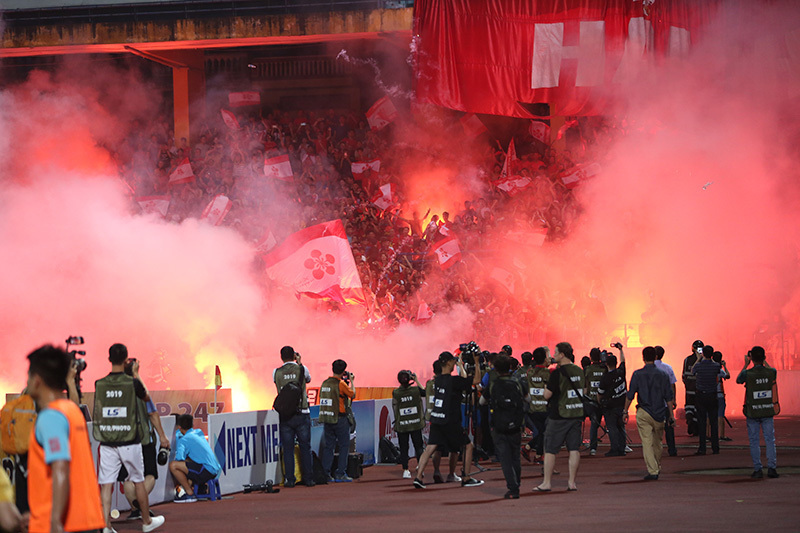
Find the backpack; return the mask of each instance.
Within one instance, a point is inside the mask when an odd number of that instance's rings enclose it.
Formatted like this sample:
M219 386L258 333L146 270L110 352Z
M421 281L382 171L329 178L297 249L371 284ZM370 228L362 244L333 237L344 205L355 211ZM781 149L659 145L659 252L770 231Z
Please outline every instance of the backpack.
M299 412L302 400L302 385L298 382L289 382L282 388L276 397L273 404L273 409L278 412L281 421L286 421ZM301 364L300 371L301 380L305 373L303 366Z
M379 454L380 452L379 461L381 463L396 464L400 464L400 452L397 446L394 445L388 437L382 437L379 442Z
M12 455L18 455L27 453L29 446L29 441L31 430L35 423L37 414L34 400L29 394L23 394L7 402L0 412L0 434L2 442L2 450L6 453Z
M490 390L490 402L492 427L499 433L508 434L520 431L523 424L524 413L523 408L523 394L519 383L513 379L498 379L494 384Z

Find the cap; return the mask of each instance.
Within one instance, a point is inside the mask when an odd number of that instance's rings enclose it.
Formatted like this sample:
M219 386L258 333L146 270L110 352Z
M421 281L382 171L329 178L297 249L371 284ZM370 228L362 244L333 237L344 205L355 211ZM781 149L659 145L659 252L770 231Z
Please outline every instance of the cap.
M438 360L443 364L455 359L455 357L451 352L447 351L440 353Z
M703 341L699 340L697 340L693 342L692 347L695 348L699 347L703 347L704 345Z

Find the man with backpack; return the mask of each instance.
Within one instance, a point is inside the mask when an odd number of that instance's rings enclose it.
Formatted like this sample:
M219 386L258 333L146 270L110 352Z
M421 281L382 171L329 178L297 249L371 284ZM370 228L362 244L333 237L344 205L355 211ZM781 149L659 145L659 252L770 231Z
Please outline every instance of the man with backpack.
M494 367L498 374L497 378L489 389L486 395L491 413L492 431L496 454L501 465L508 489L504 497L508 499L518 499L519 495L521 472L521 433L524 421L525 389L527 388L511 375L511 357L501 353L495 360Z
M303 484L309 487L314 487L311 450L311 424L306 385L312 380L308 368L302 365L301 356L290 346L284 346L280 352L283 365L274 371L273 378L278 394L273 407L279 414L279 422L285 480L284 488L292 488L296 485L294 453L295 438L299 447Z

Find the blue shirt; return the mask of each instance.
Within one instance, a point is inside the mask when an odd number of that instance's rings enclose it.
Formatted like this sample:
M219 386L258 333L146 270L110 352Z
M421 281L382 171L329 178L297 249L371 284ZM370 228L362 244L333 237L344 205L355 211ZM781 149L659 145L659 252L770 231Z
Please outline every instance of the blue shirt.
M717 392L717 386L721 365L710 359L703 358L694 365L691 371L696 377L696 392L708 394Z
M69 442L69 424L66 416L62 413L53 409L44 409L38 414L35 425L35 434L37 442L43 447L45 456L45 463L49 465L56 461L62 460L71 461L71 456Z
M642 408L657 421L661 422L666 420L667 414L667 402L674 400L671 386L667 374L658 369L654 364L647 364L642 368L632 373L627 397L631 401L638 392L638 400L637 409Z
M221 471L221 467L209 444L206 440L202 430L198 429L191 429L186 432L186 434L182 434L180 430L176 431L176 444L175 461L185 461L187 458L194 462L204 466L208 471L216 475Z

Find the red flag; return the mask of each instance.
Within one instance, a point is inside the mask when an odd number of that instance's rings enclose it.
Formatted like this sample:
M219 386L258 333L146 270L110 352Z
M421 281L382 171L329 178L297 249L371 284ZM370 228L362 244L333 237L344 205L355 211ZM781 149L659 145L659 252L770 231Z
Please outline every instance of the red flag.
M149 196L137 197L136 200L144 214L158 214L165 218L170 205L171 199L170 195L164 195L162 196Z
M417 322L420 322L428 320L432 318L434 314L428 305L424 301L419 304L416 319Z
M171 172L168 184L173 185L187 183L194 181L195 177L188 156Z
M376 130L380 130L397 118L398 112L388 96L385 96L380 99L367 111L366 115L371 129Z
M215 386L216 390L217 390L221 389L222 385L222 381L220 369L218 365L215 365Z
M522 176L510 176L510 177L493 182L495 187L512 197L532 184L532 179Z
M232 107L239 107L253 105L260 105L261 101L259 92L251 91L246 92L233 92L228 94L229 105Z
M223 221L225 217L231 209L232 203L228 197L220 194L216 196L205 208L201 216L201 220L205 220L215 226L219 226Z
M446 270L461 260L461 253L458 240L453 234L435 243L433 248L430 254L435 256L441 269Z
M294 289L298 295L304 294L311 297L329 299L343 303L365 303L364 293L353 255L341 220L335 220L306 228L290 236L282 243L263 256L267 274L270 278Z
M264 172L267 177L287 181L291 181L293 178L293 172L288 154L284 154L276 157L265 159Z
M532 136L537 140L545 144L549 144L550 136L550 127L543 122L536 120L532 120L529 127L529 131Z
M277 243L276 239L270 228L267 228L264 233L261 239L256 246L256 250L262 253L265 253L271 250Z
M464 116L459 120L467 136L472 137L476 137L487 131L487 128L475 114L469 114Z
M501 173L501 179L508 177L513 170L512 162L513 164L517 159L514 141L513 137L509 144L507 151L506 156L503 167Z
M491 270L490 278L496 281L512 295L515 291L515 280L513 274L501 268L496 267Z
M378 207L383 210L385 210L394 205L393 193L391 184L382 185L372 198L371 202Z
M241 129L240 125L235 115L231 112L225 109L221 109L220 111L224 122L227 127L233 131L237 131Z
M601 166L597 163L593 163L584 167L578 167L572 170L570 174L562 177L562 183L569 189L574 189L583 182L597 175L601 170Z

